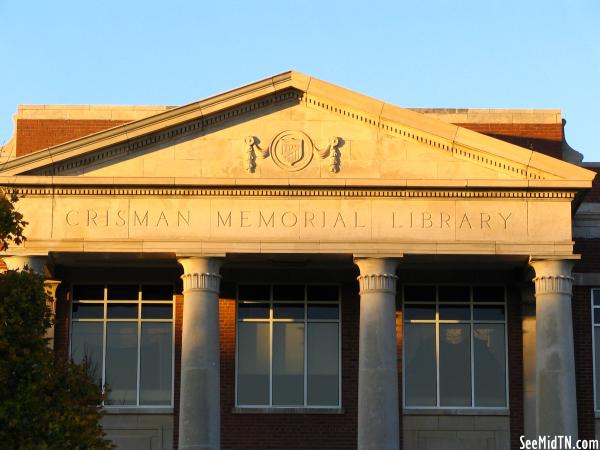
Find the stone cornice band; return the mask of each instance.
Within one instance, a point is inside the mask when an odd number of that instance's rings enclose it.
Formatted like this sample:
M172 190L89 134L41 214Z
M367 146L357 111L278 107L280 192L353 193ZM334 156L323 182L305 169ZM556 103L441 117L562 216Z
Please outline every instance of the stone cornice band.
M438 189L407 189L402 187L381 189L377 188L356 188L323 186L303 187L276 187L272 186L256 187L241 187L237 188L227 187L170 187L166 186L154 187L133 187L129 186L117 187L91 186L55 186L49 187L5 185L1 187L7 192L19 195L62 196L76 195L91 196L159 196L210 197L250 196L267 197L336 197L377 198L381 197L396 198L530 198L553 199L573 199L576 192L567 191L516 190L512 189L489 191L484 190Z

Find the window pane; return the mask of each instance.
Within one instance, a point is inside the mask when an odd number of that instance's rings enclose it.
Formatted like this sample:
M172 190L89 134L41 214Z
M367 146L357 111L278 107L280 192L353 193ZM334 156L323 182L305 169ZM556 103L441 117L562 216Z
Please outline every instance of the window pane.
M439 301L470 301L470 288L467 286L439 286Z
M593 310L594 320L594 324L600 324L600 308L594 308Z
M274 304L273 309L273 317L276 319L285 319L304 320L304 304Z
M596 405L596 409L600 409L600 328L595 326L593 330L594 332L595 358L595 389Z
M263 300L270 301L270 289L268 285L239 285L239 300L250 300L254 301L259 300Z
M142 288L142 300L173 300L173 285L144 285Z
M474 286L473 289L473 300L477 302L480 301L491 301L504 302L505 298L504 293L504 287L500 286Z
M474 305L474 320L496 320L505 321L505 311L503 305Z
M330 406L337 406L339 402L339 336L337 323L308 323L307 330L307 405Z
M138 304L108 304L107 309L107 319L137 319L138 315Z
M440 333L439 356L440 365L439 369L440 397L440 406L471 406L471 373L470 350L470 325L464 324L439 324Z
M596 306L600 306L600 290L592 290L593 300L593 305Z
M338 286L326 285L308 285L307 288L307 301L339 301L339 290Z
M268 303L238 303L238 319L268 319L270 315L270 308Z
M404 286L404 301L428 301L435 302L436 298L435 286Z
M102 381L103 335L103 322L72 322L71 341L71 357L73 361L79 364L85 360L88 364L88 372L96 384L101 385Z
M471 313L469 305L440 305L439 310L440 320L459 320L463 321L466 320L470 320Z
M273 405L304 405L304 324L292 323L273 323L273 360L272 364L273 372L272 379L273 384L272 389L273 401Z
M77 285L73 287L73 300L104 300L104 285Z
M404 312L404 320L408 321L411 320L435 320L435 305L417 305L419 306L411 305L405 305Z
M436 377L436 357L435 324L406 324L404 328L405 385L405 393L406 397L405 401L407 406L436 406L437 398Z
M143 304L142 307L142 319L172 319L172 304Z
M269 403L269 325L268 323L242 322L238 324L238 404L243 405L268 405Z
M308 320L339 320L339 306L334 304L309 304L308 309Z
M480 325L474 325L474 333L473 337L474 349L475 406L488 407L502 407L506 406L506 392L505 371L506 367L505 358L505 349L504 324L482 324Z
M107 295L108 300L138 300L138 292L139 288L138 285L109 285L107 288Z
M140 404L145 405L171 405L171 399L172 367L172 323L143 323L141 331L140 368Z
M108 322L107 326L106 349L106 383L110 391L106 403L112 405L136 405L137 375L137 323L119 322Z
M304 301L305 298L304 285L274 285L273 288L273 300L278 301Z
M89 319L94 318L99 319L103 319L103 312L104 304L86 304L74 303L72 311L72 319Z

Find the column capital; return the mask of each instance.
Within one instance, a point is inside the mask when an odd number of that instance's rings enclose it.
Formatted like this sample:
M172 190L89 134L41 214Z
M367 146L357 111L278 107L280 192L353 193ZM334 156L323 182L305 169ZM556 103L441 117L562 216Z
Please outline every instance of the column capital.
M571 275L572 268L576 261L569 259L532 259L528 262L535 272L535 276L532 280L535 285L535 296L551 293L562 293L570 295L572 294L573 277Z
M360 257L355 257L354 262L359 268L361 274L357 277L360 287L360 293L373 292L381 292L396 293L396 269L399 263L398 259L394 258Z
M9 270L22 270L28 267L34 272L47 277L50 273L47 265L49 261L48 255L20 255L16 256L7 256L2 258Z
M221 275L218 273L223 262L223 258L211 257L185 257L178 259L179 264L183 267L184 271L182 276L184 293L188 291L196 290L213 292L219 294Z

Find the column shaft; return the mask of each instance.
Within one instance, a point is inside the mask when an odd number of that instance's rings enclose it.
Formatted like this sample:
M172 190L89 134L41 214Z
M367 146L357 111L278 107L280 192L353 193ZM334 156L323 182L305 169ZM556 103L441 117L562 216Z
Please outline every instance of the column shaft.
M395 270L397 264L395 260L378 258L366 258L355 260L360 269L360 320L359 343L359 385L358 408L358 450L399 450L399 419L398 384L395 306L396 280Z
M47 345L51 348L54 348L54 342L55 330L54 325L56 309L56 291L61 282L60 280L47 279L50 275L47 265L48 257L36 255L34 256L12 256L3 258L9 270L23 270L27 268L40 275L45 277L44 284L48 307L50 308L52 315L52 322L50 326L46 331L46 336L49 340Z
M181 359L180 407L179 416L179 448L188 450L220 450L220 376L219 335L219 291L220 277L219 272L220 260L212 258L187 258L178 260L184 268L183 280L184 284L184 302Z
M574 262L566 260L540 260L530 262L536 273L534 280L536 293L536 426L538 435L567 435L577 439L577 411L572 313L571 307L572 293L571 269Z

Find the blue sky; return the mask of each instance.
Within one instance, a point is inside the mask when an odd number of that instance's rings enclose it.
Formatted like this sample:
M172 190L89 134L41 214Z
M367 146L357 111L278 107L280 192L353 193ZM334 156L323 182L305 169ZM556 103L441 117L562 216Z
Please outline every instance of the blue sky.
M153 1L93 1L0 0L0 145L12 135L12 117L18 104L99 104L182 105L292 68L403 107L529 108L559 108L567 120L566 137L571 146L585 155L585 161L600 161L600 144L594 136L600 124L600 3L596 0L507 0L319 1Z

